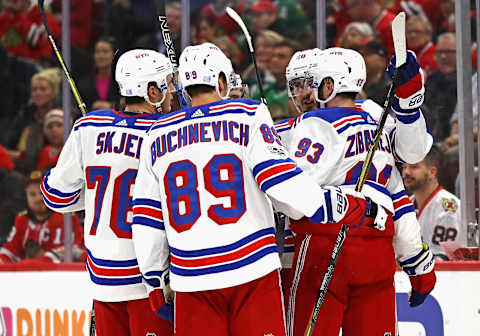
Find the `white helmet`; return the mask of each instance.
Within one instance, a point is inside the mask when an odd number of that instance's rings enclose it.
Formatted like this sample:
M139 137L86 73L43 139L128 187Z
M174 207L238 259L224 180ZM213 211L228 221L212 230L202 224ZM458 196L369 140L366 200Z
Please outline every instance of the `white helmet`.
M366 66L363 57L357 52L351 49L338 48L336 47L324 50L317 58L309 71L313 79L313 84L315 99L321 103L326 103L335 97L337 93L352 92L357 93L361 91L366 80ZM330 96L323 100L318 96L318 90L325 78L332 78L334 85L333 91Z
M221 99L227 99L229 95L230 90L235 82L235 78L231 61L225 55L217 46L211 43L204 43L199 45L186 47L181 54L179 62L179 80L180 84L184 89L190 86L201 84L214 87ZM224 73L227 83L227 92L225 96L221 96L218 85L218 79L221 73Z
M115 77L119 85L121 95L127 97L135 96L142 97L148 102L153 105L158 109L165 99L168 88L167 76L174 73L173 66L167 57L160 53L153 50L135 49L126 52L120 56L116 66ZM157 103L151 103L148 97L148 83L155 82L158 88L164 92L162 101Z

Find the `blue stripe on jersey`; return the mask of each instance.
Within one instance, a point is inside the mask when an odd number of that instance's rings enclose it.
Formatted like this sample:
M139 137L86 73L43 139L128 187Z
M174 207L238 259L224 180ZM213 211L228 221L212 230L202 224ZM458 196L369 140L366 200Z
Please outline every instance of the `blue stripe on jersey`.
M137 276L129 278L109 278L99 277L93 274L87 263L87 269L89 272L91 280L96 284L100 285L115 286L119 286L137 284L142 283L142 276Z
M254 177L255 177L261 172L265 169L274 165L280 164L283 163L295 163L292 159L288 158L286 159L272 159L264 161L256 165L255 166L253 169L253 173Z
M121 260L112 260L95 258L87 248L87 252L89 257L93 263L100 266L113 267L122 267L120 268L138 266L138 264L137 259Z
M161 283L161 277L164 272L160 271L149 271L151 272L146 272L143 276L143 277L148 284L153 287L156 288L160 287Z
M84 122L86 123L81 123L74 127L74 131L76 131L80 128L88 126L99 127L116 127L116 126L113 122L111 123L102 123L88 122ZM117 126L117 127L125 129L133 129L138 130L145 131L149 130L151 125L143 126L129 125L125 125L123 126Z
M166 119L172 118L185 112L185 117L174 118L171 122L159 123L154 124L151 130L153 130L169 126L178 124L186 120L199 119L227 114L246 114L250 116L255 115L255 111L249 111L240 107L236 108L233 108L222 111L214 112L216 111L210 111L211 108L220 108L221 105L226 105L225 108L232 104L239 103L250 106L257 106L261 103L253 100L243 99L237 99L226 101L224 100L208 104L184 109L171 113L161 116L163 117L157 121L161 122ZM203 114L197 117L195 114L199 109Z
M368 125L377 126L377 124L375 123L360 121L361 122L347 123L341 128L337 130L338 134L340 134L347 130L350 127L352 127L360 125Z
M261 189L264 193L265 192L270 188L291 178L303 172L302 171L301 169L297 167L294 171L291 171L266 180L261 185Z
M417 121L420 117L420 111L418 108L417 111L414 113L405 114L395 113L396 115L396 119L401 122L405 124L411 124Z
M137 206L142 205L149 206L157 208L161 210L161 202L155 200L143 198L137 198L133 200L133 206Z
M428 257L428 253L425 252L428 252L422 249L418 254L402 262L400 262L400 266L402 267L406 265L412 264L416 265L422 261L427 257ZM425 256L422 257L423 254L425 254Z
M231 263L215 266L198 269L186 269L170 265L170 271L174 274L181 276L198 276L207 274L218 273L222 272L229 271L240 268L257 261L267 255L273 253L278 253L278 249L276 245L272 246L268 246L247 257L241 260Z
M44 185L48 192L55 195L55 196L62 197L70 197L80 193L81 189L71 192L62 192L56 189L49 186L48 183L48 178L50 175L51 171L47 171L49 172L45 175L43 182L44 180Z
M197 250L181 250L176 248L170 247L170 252L176 256L181 257L188 258L205 256L212 255L229 252L241 247L261 237L270 235L274 235L274 228L265 228L249 235L243 238L238 241L231 244L226 245L212 248L201 249Z
M274 126L274 127L277 132L277 133L281 133L285 131L289 130L293 127L294 119L296 118L289 118L275 123Z
M133 218L132 225L141 225L150 227L161 230L165 230L164 223L163 221L151 219L142 215L135 215Z
M50 207L56 209L60 209L68 207L77 203L79 199L79 197L76 197L72 202L64 204L59 204L50 202L46 197L46 196L42 194L44 202Z
M395 215L394 213L393 220L395 221L399 219L404 215L408 213L415 213L415 210L413 205L406 205L408 206L404 206L397 210L395 210Z
M408 195L407 195L405 190L403 190L397 193L391 195L393 196L391 196L394 201L403 197L406 196L408 197Z

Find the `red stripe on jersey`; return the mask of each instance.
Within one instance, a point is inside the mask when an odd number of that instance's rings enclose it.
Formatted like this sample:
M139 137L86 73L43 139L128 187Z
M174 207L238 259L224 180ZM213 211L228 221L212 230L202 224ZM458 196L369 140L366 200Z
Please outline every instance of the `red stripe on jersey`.
M221 110L227 108L231 108L236 107L243 108L249 110L255 110L257 107L257 105L253 106L245 105L247 104L231 103L233 104L219 105L221 106L210 107L210 111L214 111Z
M401 198L400 199L393 202L394 204L394 208L397 209L406 205L411 205L412 203L410 199L406 196L405 196Z
M185 259L179 258L171 254L170 257L170 262L175 265L181 267L200 267L223 263L237 260L242 258L253 252L254 252L268 245L275 244L275 240L273 236L267 236L244 247L234 252L218 256L209 257L196 259Z
M89 257L87 257L87 262L90 269L95 275L100 276L136 276L140 275L140 271L138 265L137 267L129 268L102 268L97 266L93 263Z
M338 127L348 122L358 120L363 120L363 118L359 116L353 116L355 117L348 118L341 121L333 125L334 127Z
M87 121L112 121L115 119L112 117L97 117L91 116L93 117L86 117L81 119L76 122L75 121L75 126L79 124L80 123Z
M133 215L135 216L140 215L144 215L156 218L156 219L163 220L163 214L161 210L158 210L146 207L139 206L135 206L133 209Z
M154 123L156 121L154 120L136 120L135 123L138 124L147 124L149 125Z
M44 188L44 183L42 183L41 182L40 187L44 195L50 202L54 203L67 204L73 201L74 199L78 197L78 194L68 197L64 198L60 198L55 196L47 191L45 187Z
M285 163L283 164L277 165L264 171L261 173L256 177L257 183L259 185L260 185L267 179L277 174L296 169L296 164L294 163Z

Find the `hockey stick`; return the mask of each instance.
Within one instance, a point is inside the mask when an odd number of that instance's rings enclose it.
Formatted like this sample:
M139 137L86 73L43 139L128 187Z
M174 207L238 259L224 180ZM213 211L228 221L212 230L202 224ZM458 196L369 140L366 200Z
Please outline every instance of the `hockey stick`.
M267 103L263 89L262 81L259 72L257 64L251 36L248 31L243 21L236 11L229 7L226 7L226 11L229 16L239 25L245 36L249 49L250 53L254 66L259 87L260 94L262 103L267 104Z
M395 18L392 23L392 33L396 58L395 70L393 80L388 92L384 105L384 109L377 127L374 141L371 143L358 180L356 185L355 190L360 192L362 189L367 177L367 173L371 165L373 157L379 143L387 117L391 108L393 98L400 76L401 67L406 61L405 21L405 13L401 12ZM323 278L311 316L304 335L311 336L321 307L324 301L327 290L335 269L338 257L340 253L346 237L349 227L343 224L338 234L326 272Z
M82 115L86 115L87 111L86 110L86 106L82 99L76 86L70 74L58 49L54 40L46 19L44 9L44 0L38 0L38 5L41 17L47 33L50 42L58 60L69 83L72 91Z
M155 3L157 16L163 40L166 50L166 54L172 64L174 68L175 73L178 67L178 62L176 56L173 40L171 36L168 24L165 7L165 0L156 0ZM177 93L176 91L178 106L172 106L172 111L180 109L188 106L182 94L181 90L177 86Z

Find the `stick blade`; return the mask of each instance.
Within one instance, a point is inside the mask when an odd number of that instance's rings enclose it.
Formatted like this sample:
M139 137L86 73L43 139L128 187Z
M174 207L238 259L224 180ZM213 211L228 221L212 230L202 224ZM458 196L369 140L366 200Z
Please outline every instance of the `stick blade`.
M250 51L253 52L253 49L252 40L247 28L241 18L235 10L229 7L226 7L226 13L239 25L245 36L247 40L247 42L249 46Z
M406 63L406 44L405 29L405 25L406 17L405 12L400 12L394 19L392 22L392 34L395 52L396 60L396 68L397 68Z

